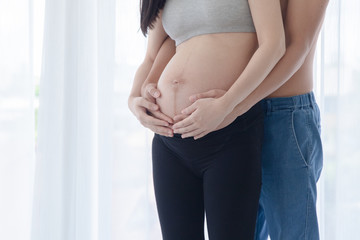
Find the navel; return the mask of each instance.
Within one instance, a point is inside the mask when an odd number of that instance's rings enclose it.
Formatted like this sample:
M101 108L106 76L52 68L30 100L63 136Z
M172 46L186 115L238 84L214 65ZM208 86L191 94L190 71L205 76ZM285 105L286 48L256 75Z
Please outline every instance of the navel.
M177 79L173 79L172 82L172 83L174 86L178 86L180 84L184 82L184 81L178 78Z

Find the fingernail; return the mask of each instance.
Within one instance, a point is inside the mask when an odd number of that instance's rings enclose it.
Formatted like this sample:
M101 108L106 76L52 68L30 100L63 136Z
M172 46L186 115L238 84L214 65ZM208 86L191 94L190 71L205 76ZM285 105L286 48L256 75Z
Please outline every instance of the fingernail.
M160 94L157 90L154 94L154 97L159 97Z

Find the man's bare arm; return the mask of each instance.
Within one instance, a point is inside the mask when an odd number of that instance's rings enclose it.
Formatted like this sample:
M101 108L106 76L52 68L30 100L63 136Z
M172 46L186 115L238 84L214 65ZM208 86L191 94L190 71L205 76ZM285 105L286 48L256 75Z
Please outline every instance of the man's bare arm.
M286 15L286 19L284 24L287 44L287 49L285 54L272 71L260 85L257 89L252 92L244 101L234 109L242 115L244 108L248 109L259 101L275 91L279 88L297 72L303 64L311 49L316 42L324 18L327 5L329 0L289 0Z
M300 69L309 53L316 42L324 17L327 5L330 0L289 0L286 12L286 19L284 24L287 46L286 53L271 72L259 86L243 101L234 108L233 112L228 115L232 118L243 114L258 102L278 89L285 83ZM190 101L195 103L196 99L213 97L217 98L222 96L226 91L219 89L214 89L207 92L196 94L190 97ZM175 119L173 120L177 121L180 119Z

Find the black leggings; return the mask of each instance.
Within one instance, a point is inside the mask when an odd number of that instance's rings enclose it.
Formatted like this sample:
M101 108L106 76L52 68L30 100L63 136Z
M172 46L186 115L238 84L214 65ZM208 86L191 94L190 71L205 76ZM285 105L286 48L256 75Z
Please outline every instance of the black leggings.
M171 138L155 134L152 147L153 163L153 175L156 199L163 240L204 240L204 216L205 210L209 237L210 240L254 240L255 225L261 184L261 146L263 135L263 114L262 101L225 128L213 132L197 140L190 138L182 139L178 134Z

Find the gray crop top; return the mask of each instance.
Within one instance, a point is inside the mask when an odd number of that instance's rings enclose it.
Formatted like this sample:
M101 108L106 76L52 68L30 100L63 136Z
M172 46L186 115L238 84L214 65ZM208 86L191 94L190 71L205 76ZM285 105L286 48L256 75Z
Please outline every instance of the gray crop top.
M162 15L162 20L163 26L168 35L176 41L176 46L192 37L204 34L226 32L255 32L255 29L249 7L248 0L167 0L164 7Z

